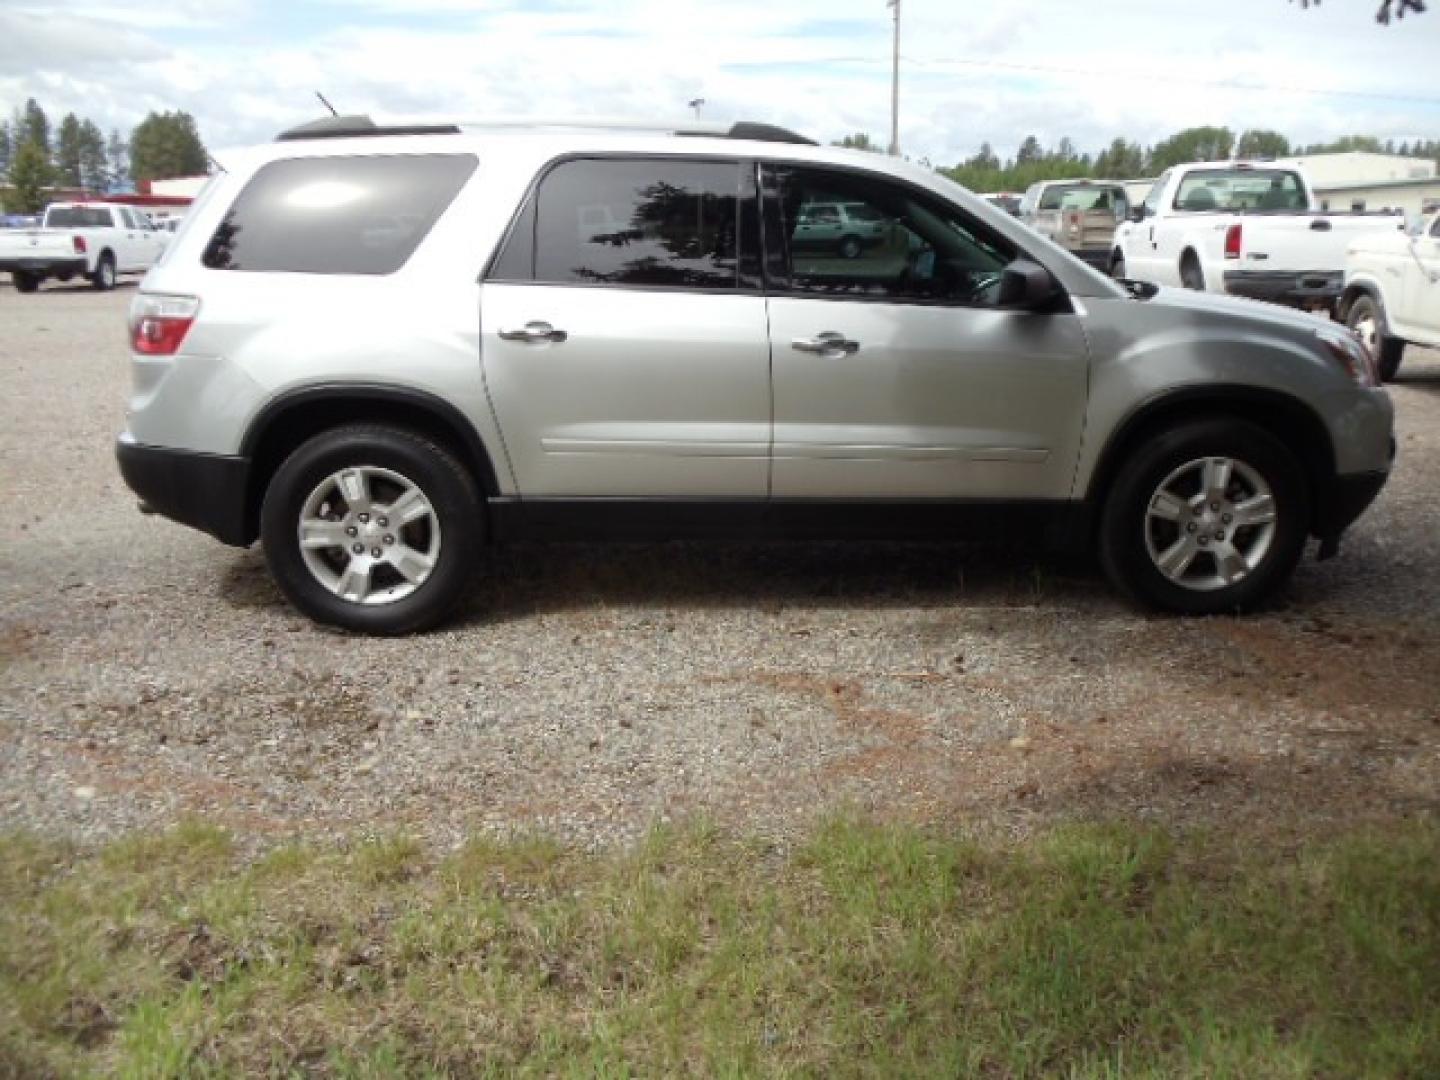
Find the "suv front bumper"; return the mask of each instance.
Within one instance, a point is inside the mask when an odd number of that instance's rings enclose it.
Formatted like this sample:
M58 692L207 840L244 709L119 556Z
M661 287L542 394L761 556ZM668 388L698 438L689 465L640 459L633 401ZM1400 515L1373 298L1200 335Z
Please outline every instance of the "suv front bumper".
M127 432L117 440L116 455L121 475L146 509L204 532L229 545L246 547L256 539L255 525L248 511L247 495L250 463L246 458L211 454L138 444Z

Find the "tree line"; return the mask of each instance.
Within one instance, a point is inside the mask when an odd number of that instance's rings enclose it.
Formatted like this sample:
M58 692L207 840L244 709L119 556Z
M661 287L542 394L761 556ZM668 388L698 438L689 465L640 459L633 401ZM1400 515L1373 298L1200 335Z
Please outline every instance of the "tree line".
M1440 140L1386 141L1367 136L1350 136L1328 143L1294 144L1279 131L1249 128L1238 135L1227 127L1205 126L1185 129L1149 147L1120 137L1096 154L1078 152L1072 140L1063 137L1054 148L1045 148L1033 134L1022 142L1014 156L1002 161L988 141L972 157L939 171L974 191L1023 191L1035 182L1082 177L1122 180L1156 176L1169 167L1187 162L1239 158L1272 158L1355 151L1395 154L1440 162ZM883 149L863 131L834 142L838 145L879 152Z
M118 128L111 128L108 139L97 124L70 111L55 127L40 104L32 97L7 120L0 120L0 182L9 185L0 190L7 212L36 213L49 201L51 190L60 187L79 188L102 193L136 182L176 176L206 173L209 159L192 115L184 111L151 113L124 138Z

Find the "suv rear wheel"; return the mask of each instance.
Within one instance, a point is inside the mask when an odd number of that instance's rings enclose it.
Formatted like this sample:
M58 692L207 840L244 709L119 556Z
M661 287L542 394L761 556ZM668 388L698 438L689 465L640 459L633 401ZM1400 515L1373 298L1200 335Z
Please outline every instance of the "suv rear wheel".
M403 634L430 627L446 616L461 598L483 535L479 496L471 476L451 452L420 433L382 426L349 426L322 433L302 445L283 462L267 488L261 513L261 535L270 569L288 598L301 610L318 621L352 630L383 634Z
M1303 468L1285 445L1257 426L1237 419L1217 418L1193 421L1150 438L1132 455L1117 477L1105 502L1100 531L1100 555L1106 574L1119 589L1150 605L1185 615L1245 611L1262 601L1290 576L1302 552L1310 518L1310 497Z

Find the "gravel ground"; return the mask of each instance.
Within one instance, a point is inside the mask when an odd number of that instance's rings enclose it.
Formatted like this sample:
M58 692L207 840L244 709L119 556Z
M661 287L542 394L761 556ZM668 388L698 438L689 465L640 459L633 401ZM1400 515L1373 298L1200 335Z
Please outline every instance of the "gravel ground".
M1402 456L1394 480L1333 562L1306 561L1276 609L1257 618L1185 620L1146 616L1120 603L1091 568L943 546L616 547L538 546L493 556L457 624L421 639L372 641L320 630L290 611L268 579L260 552L228 549L195 532L138 513L112 462L129 377L122 322L132 287L108 295L54 285L25 297L0 284L0 539L0 824L90 839L202 812L257 842L299 833L314 837L401 828L444 844L473 831L543 831L591 846L630 839L656 821L698 813L783 840L824 810L854 805L891 818L1018 832L1059 817L1128 815L1179 825L1258 825L1301 833L1440 810L1440 353L1411 350L1396 388Z

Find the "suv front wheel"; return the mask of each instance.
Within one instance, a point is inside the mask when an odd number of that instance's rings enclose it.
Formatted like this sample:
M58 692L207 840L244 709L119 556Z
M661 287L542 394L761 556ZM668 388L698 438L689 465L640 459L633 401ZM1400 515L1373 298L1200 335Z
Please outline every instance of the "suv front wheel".
M484 533L479 498L471 476L451 452L419 432L369 425L341 427L315 436L292 453L277 470L266 491L261 514L261 535L271 572L290 601L317 621L351 630L383 634L403 634L430 627L446 616L461 598Z
M1120 471L1104 504L1100 530L1100 555L1106 574L1118 588L1146 604L1179 613L1200 614L1244 611L1260 603L1290 576L1303 549L1310 518L1310 498L1304 470L1289 449L1265 430L1239 419L1218 418L1193 421L1156 435L1141 445Z

